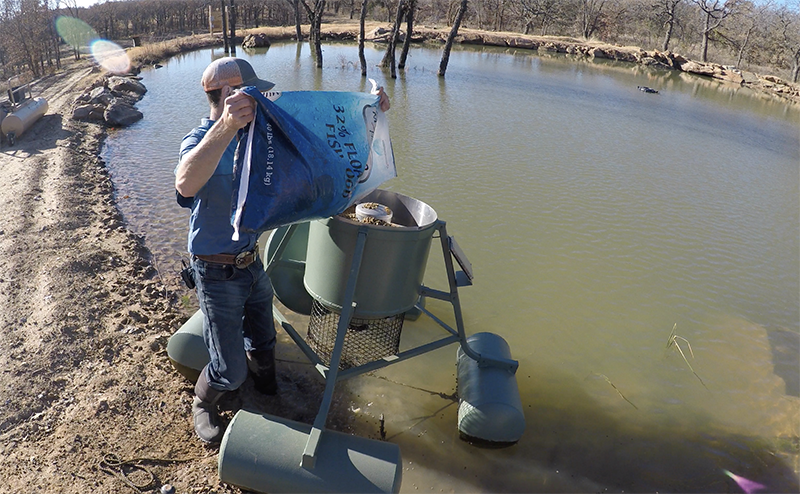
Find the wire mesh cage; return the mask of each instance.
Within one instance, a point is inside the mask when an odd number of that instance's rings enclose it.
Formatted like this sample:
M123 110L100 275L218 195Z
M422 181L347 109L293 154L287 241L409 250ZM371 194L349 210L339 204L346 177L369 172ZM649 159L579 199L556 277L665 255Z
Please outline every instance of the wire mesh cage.
M398 353L402 327L404 320L404 313L377 319L364 319L352 318L346 332L339 368L344 369L361 365ZM331 311L315 300L312 305L308 329L308 344L326 365L330 365L332 353L335 342L340 316L337 312Z

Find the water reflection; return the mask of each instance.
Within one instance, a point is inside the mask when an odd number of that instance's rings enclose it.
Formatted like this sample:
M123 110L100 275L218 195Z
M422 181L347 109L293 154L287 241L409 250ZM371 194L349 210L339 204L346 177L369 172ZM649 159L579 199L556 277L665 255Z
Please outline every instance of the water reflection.
M477 448L457 438L455 405L441 396L454 392L454 348L450 347L341 385L345 409L358 409L351 428L366 437L376 437L378 416L385 414L388 437L402 446L405 461L403 490L551 492L642 491L718 492L739 489L721 469L767 484L772 492L797 491L800 414L798 367L800 323L800 162L799 109L703 78L608 61L589 61L512 49L470 47L453 51L446 79L437 77L439 50L413 47L406 70L393 80L376 68L383 51L367 49L368 69L393 99L389 117L399 176L385 186L432 205L476 267L475 285L460 291L467 332L493 331L507 339L521 368L517 376L529 428L518 445L497 451ZM138 106L146 119L109 137L104 155L118 190L120 207L134 230L145 235L161 266L175 272L185 248L186 211L174 204L173 175L179 139L208 112L198 81L203 69L220 52L208 50L176 57L162 69L142 73L148 93ZM288 44L241 54L281 89L365 90L354 45L325 44L325 69L315 69L307 44ZM438 327L422 318L404 325L402 345L412 346L439 336ZM694 351L688 362L666 344L673 325ZM443 289L443 262L432 253L425 283ZM658 88L658 95L641 93L637 84Z

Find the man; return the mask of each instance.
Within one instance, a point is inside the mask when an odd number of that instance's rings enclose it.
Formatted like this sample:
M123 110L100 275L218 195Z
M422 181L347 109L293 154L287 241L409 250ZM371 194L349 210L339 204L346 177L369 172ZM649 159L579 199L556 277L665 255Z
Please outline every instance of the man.
M200 80L210 105L210 116L182 140L175 184L179 204L191 209L188 250L191 255L199 304L204 316L203 338L210 354L210 362L201 372L196 385L192 409L195 431L203 442L214 443L220 442L224 429L220 425L216 404L225 393L236 389L246 380L249 368L253 374L256 390L272 396L277 392L274 357L276 334L272 313L273 290L256 251L257 235L241 233L238 241L232 241L233 228L230 223L230 204L233 187L233 170L237 131L253 119L255 102L249 97L235 91L238 87L252 85L263 91L271 89L275 84L258 78L248 62L236 58L223 58L210 63Z
M226 392L235 390L245 381L249 369L253 376L256 390L268 395L277 394L274 355L276 335L272 313L273 290L256 251L257 235L240 232L239 240L232 241L233 228L230 220L234 158L237 132L253 120L256 101L236 89L245 86L254 86L261 91L267 91L275 85L258 77L249 63L242 59L227 57L212 62L204 71L200 82L209 100L210 114L182 140L175 184L179 205L191 209L188 249L191 256L199 304L204 316L203 336L210 355L210 362L201 372L196 385L192 409L195 431L203 442L218 443L224 433L215 406ZM390 103L382 88L379 93L381 110L388 111Z

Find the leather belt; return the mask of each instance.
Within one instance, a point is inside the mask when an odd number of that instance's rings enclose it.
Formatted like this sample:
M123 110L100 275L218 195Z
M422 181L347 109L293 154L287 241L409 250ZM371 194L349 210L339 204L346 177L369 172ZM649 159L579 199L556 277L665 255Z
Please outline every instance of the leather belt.
M258 254L256 250L253 250L240 253L236 255L230 254L200 255L194 255L195 258L208 262L220 264L233 265L239 269L243 269L247 267L258 259Z

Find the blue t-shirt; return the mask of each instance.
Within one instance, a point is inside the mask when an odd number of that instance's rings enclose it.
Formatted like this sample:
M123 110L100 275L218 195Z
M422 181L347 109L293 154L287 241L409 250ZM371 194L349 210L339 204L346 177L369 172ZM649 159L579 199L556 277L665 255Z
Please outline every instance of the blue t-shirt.
M233 139L224 152L212 176L193 198L185 198L178 193L178 201L181 206L191 208L191 214L189 223L188 252L194 255L235 254L254 249L258 235L240 232L239 242L231 240L234 230L231 224L231 219L233 184L233 169L237 140ZM179 161L200 142L215 122L207 118L203 118L200 125L187 134L181 142Z

